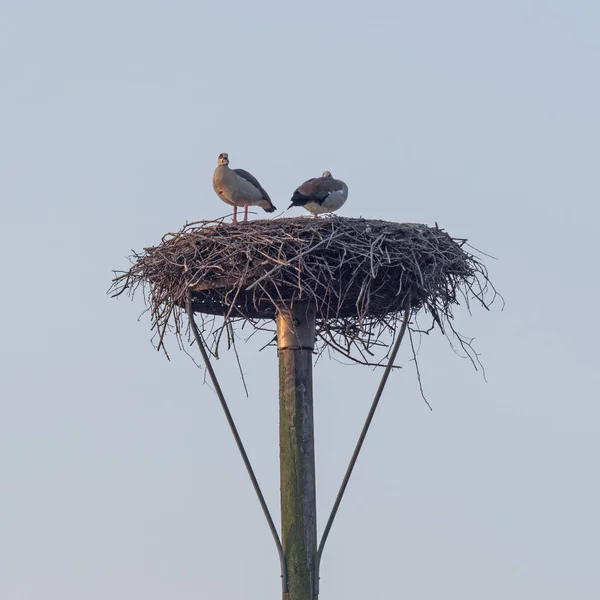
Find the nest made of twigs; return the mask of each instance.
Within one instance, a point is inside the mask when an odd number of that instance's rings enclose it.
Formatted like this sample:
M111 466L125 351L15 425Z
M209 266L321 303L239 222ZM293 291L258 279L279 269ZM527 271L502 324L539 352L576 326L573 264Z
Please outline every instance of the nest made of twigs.
M131 296L141 285L145 288L154 331L161 347L168 324L174 325L179 336L189 290L194 312L201 313L204 327L209 321L213 330L231 333L230 324L237 319L244 319L257 328L264 328L264 319L274 319L278 305L307 300L315 305L317 318L317 338L322 345L361 363L371 364L373 351L386 331L394 332L402 311L426 309L441 328L452 320L452 307L462 299L468 301L474 299L487 308L497 295L480 260L464 249L467 240L453 238L437 226L340 217L334 215L328 218L299 217L252 221L238 224L226 223L222 220L190 223L177 232L165 235L160 244L133 256L131 268L126 272L116 272L111 289L114 296L127 291ZM218 326L210 315L220 315L225 319ZM219 334L213 338L213 352L218 349Z

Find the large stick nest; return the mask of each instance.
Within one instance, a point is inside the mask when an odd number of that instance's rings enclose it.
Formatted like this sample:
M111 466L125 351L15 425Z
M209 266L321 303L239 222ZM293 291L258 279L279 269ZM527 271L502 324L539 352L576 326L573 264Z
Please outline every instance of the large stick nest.
M202 314L203 329L214 332L212 348L216 354L223 331L231 343L234 320L243 319L257 329L264 328L264 319L274 319L278 305L302 301L315 303L317 318L317 335L321 350L327 347L363 364L372 364L373 349L380 344L382 333L395 330L403 311L409 309L414 313L423 308L443 330L451 322L453 305L474 299L487 308L497 295L489 281L485 266L472 254L465 250L466 240L454 239L441 229L420 224L391 222L331 216L327 218L302 217L252 221L235 225L221 221L206 221L188 224L178 232L165 235L160 244L133 256L131 268L126 272L116 272L111 289L115 296L127 291L131 296L141 285L145 290L154 330L161 348L166 330L172 324L180 336L189 289L194 312Z

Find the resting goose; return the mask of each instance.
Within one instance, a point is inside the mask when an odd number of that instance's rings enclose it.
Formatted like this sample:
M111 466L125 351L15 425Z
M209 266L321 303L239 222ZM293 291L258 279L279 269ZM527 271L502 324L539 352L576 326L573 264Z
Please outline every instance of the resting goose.
M345 202L348 196L348 187L343 181L334 179L330 171L325 171L321 177L310 179L297 188L291 198L292 202L289 208L293 206L302 206L316 217L321 214L338 210Z
M237 223L237 208L244 206L244 222L247 221L249 205L262 207L266 212L271 213L276 210L268 194L253 175L242 169L229 169L228 153L221 153L218 158L218 164L213 175L213 187L218 196L226 203L234 207L233 223Z

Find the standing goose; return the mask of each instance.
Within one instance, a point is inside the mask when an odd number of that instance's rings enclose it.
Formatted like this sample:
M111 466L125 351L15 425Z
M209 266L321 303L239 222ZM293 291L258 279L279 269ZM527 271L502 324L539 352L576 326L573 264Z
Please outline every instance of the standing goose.
M233 223L237 223L237 208L244 206L244 222L247 221L249 205L262 207L266 212L271 213L276 210L268 194L253 175L242 169L229 169L228 153L221 153L218 158L218 164L213 175L213 187L218 196L226 203L234 207Z
M343 181L334 179L330 171L325 171L321 177L309 179L296 189L291 199L292 202L289 208L293 206L302 206L316 217L321 214L338 210L345 202L348 196L348 187Z

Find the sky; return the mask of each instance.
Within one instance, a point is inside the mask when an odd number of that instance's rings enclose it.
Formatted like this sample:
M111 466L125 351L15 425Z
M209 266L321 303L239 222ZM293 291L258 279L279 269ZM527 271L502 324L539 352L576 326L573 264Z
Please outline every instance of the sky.
M114 300L105 295L114 270L127 268L127 257L189 221L220 217L229 211L212 191L211 178L219 152L255 175L282 209L296 186L326 169L347 182L351 194L340 215L437 224L498 259L485 259L492 279L507 300L505 310L456 309L456 327L473 338L486 368L487 382L436 333L422 340L419 361L430 410L420 397L409 348L400 350L401 369L391 377L327 543L322 563L321 597L474 600L600 598L600 486L599 327L593 303L600 293L598 274L600 127L600 5L595 1L509 0L503 2L305 1L301 3L108 0L103 2L0 0L0 249L2 266L0 378L0 596L3 600L248 599L279 597L279 567L275 547L215 395L203 381L203 373L169 338L170 362L153 348L142 298ZM380 376L373 370L322 359L314 371L319 532L323 527ZM259 339L239 348L250 393L246 399L233 356L225 353L215 366L275 520L279 520L276 350L258 351Z

